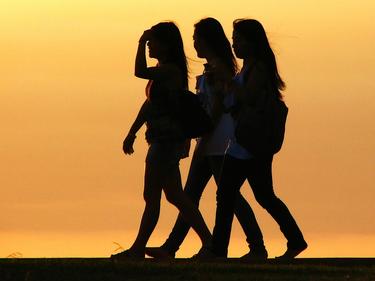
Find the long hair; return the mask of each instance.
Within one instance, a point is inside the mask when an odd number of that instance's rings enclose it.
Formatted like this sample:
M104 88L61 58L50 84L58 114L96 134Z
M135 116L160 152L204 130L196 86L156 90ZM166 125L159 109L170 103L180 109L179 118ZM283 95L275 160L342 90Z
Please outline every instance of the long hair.
M162 22L155 25L151 27L152 36L166 46L167 50L167 56L166 60L177 65L181 71L181 76L183 85L187 90L188 86L188 69L187 60L185 55L183 43L181 35L179 30L175 23L171 22Z
M280 91L285 90L285 84L278 71L276 60L275 56L270 45L265 31L261 23L254 19L238 19L233 22L233 30L246 40L250 49L249 50L252 57L256 60L262 61L266 65L270 81L275 91L277 91L279 98L283 97L282 96Z
M202 39L203 39L206 44L215 55L223 60L224 64L231 70L233 75L237 72L237 63L232 51L230 42L227 38L223 29L219 21L213 18L209 17L201 20L194 25L195 29L195 34Z

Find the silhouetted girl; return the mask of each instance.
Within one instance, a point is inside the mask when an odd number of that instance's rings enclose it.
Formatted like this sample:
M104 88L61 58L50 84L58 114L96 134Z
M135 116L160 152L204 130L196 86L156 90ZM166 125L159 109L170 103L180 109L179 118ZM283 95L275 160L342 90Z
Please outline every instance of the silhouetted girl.
M281 258L293 258L305 249L307 245L300 230L287 207L274 193L272 179L272 153L261 157L256 156L257 151L247 151L232 138L225 157L221 179L218 190L216 221L213 233L214 251L219 255L225 253L227 250L233 216L234 204L236 195L246 179L248 180L258 203L267 210L279 225L282 232L288 241L287 250ZM284 89L285 85L278 72L274 54L270 46L265 32L262 26L258 21L250 19L234 21L233 44L234 52L238 58L243 60L243 66L236 78L235 88L237 108L244 106L260 107L264 104L267 94L275 98L281 99L280 90Z
M201 252L209 251L211 244L211 235L199 211L183 192L179 168L179 161L185 152L185 141L178 122L174 118L178 95L182 91L188 88L188 75L187 64L181 36L179 30L173 22L162 22L145 31L140 39L135 64L135 76L149 80L146 89L148 99L143 105L139 114L124 142L124 152L130 155L133 151L132 146L136 133L145 121L147 126L146 138L149 144L146 160L144 187L144 199L146 204L137 237L130 249L112 256L113 259L141 258L145 257L145 247L158 221L160 209L161 192L164 191L168 201L177 207L186 220L190 223L199 236L203 244ZM149 56L158 60L157 66L147 68L145 52L145 46L148 41Z

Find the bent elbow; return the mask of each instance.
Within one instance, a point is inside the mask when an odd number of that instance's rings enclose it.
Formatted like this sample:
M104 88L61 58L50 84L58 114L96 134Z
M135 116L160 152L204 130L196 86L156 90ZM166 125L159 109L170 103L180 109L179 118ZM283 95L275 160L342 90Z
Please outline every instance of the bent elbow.
M138 70L136 69L134 73L135 76L139 78L147 78L147 76L146 71Z

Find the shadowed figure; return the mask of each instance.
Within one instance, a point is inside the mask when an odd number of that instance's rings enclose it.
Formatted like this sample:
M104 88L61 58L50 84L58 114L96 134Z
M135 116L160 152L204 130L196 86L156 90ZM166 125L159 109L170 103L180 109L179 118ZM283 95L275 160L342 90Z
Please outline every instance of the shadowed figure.
M135 76L149 80L146 89L147 98L142 107L124 142L123 147L125 154L133 153L133 145L136 133L145 122L147 126L146 136L149 146L146 161L144 184L144 199L146 204L137 237L130 249L111 256L114 260L144 258L146 245L158 221L160 211L161 191L165 193L167 200L178 208L185 220L189 222L197 233L202 243L201 253L209 252L212 245L212 237L198 209L183 191L179 167L179 160L186 156L188 150L184 136L179 124L175 118L174 111L179 98L177 94L188 88L188 75L187 64L181 36L179 30L173 22L162 22L145 31L139 41L135 65ZM157 67L147 67L145 49L147 41L149 49L149 56L158 60Z
M219 183L224 156L229 140L234 133L234 124L233 119L229 111L233 98L229 91L229 87L237 70L237 65L228 40L220 23L215 18L205 18L195 24L193 37L195 49L199 58L207 59L203 74L197 77L196 90L203 106L214 122L215 127L212 132L197 140L184 191L198 207L200 198L212 175L217 185ZM238 191L235 209L235 213L246 235L252 255L246 255L246 259L250 257L261 259L267 258L267 252L264 246L262 234L257 223L252 209ZM152 257L161 258L173 258L184 240L190 228L190 224L184 220L180 213L168 238L161 247L146 248L146 253Z
M272 167L273 153L261 154L256 150L248 151L239 144L234 137L231 141L225 157L217 194L217 206L215 226L213 232L214 252L220 256L226 256L237 195L245 180L248 180L257 201L273 218L279 225L282 232L288 241L287 250L280 258L291 259L308 247L297 224L286 206L274 193L272 178ZM275 58L262 25L257 20L246 19L233 21L233 46L235 54L238 58L243 60L243 66L233 83L232 88L235 94L236 104L232 113L236 120L243 109L248 107L262 111L266 97L277 99L282 99L280 91L284 89L285 85L278 72ZM237 153L242 150L241 156Z

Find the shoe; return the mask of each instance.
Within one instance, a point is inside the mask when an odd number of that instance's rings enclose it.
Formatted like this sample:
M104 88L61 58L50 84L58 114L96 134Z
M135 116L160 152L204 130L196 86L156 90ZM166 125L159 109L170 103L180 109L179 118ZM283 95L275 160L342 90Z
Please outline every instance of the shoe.
M265 248L261 249L253 250L255 249L253 249L249 251L250 252L244 255L245 256L240 257L241 260L246 261L256 261L267 260L268 254Z
M116 261L127 260L131 261L132 260L141 260L145 258L145 254L141 252L137 252L133 250L129 249L122 252L115 254L111 255L110 259Z
M162 247L146 247L145 252L148 256L158 259L173 259L175 258L175 254L174 253L172 254L170 253Z
M193 260L199 260L206 261L216 259L219 257L212 251L212 249L208 247L202 247L199 251L199 252L190 258Z
M280 260L289 260L293 259L306 249L308 246L306 242L304 242L304 243L297 247L291 247L287 249L285 253L281 256L277 257L275 257L275 259Z

